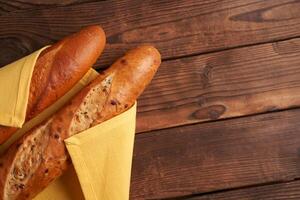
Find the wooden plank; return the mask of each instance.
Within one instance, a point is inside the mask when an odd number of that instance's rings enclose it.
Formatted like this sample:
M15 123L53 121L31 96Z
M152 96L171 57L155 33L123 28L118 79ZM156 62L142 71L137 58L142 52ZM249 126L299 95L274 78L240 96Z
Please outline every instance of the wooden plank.
M155 78L139 100L138 105L137 131L140 132L187 124L193 123L253 114L300 106L300 39L292 39L292 40L236 49L198 56L163 62Z
M127 50L143 43L150 43L158 47L162 54L164 59L168 59L181 56L193 55L205 52L270 41L279 40L300 36L300 1L290 0L274 0L270 1L252 0L208 0L198 1L190 0L168 1L164 0L154 1L144 1L135 0L131 1L111 1L88 3L66 7L32 10L9 13L0 17L0 67L62 37L76 31L81 27L92 24L99 24L103 26L107 34L107 45L103 56L96 66L108 65Z
M11 1L5 0L0 0L0 16L3 15L4 15L9 12L14 12L20 10L29 10L45 8L61 6L65 6L94 1L92 0L15 0Z
M299 200L300 198L300 181L292 181L292 182L276 184L262 186L256 187L247 188L235 190L230 191L226 192L215 193L207 195L201 196L197 196L189 198L181 198L179 199L186 200L240 200L262 200L260 199L267 200Z
M300 147L300 109L293 109L288 111L276 112L234 119L224 120L213 122L166 129L137 135L135 143L132 174L131 193L131 199L157 199L188 195L227 189L267 183L272 182L293 180L300 177L299 165L300 161L299 151Z

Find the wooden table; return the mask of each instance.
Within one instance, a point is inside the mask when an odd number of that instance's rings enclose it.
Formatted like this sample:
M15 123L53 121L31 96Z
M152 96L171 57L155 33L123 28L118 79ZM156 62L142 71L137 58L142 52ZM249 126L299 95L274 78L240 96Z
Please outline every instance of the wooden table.
M22 0L14 1L0 0L0 67L62 37L78 30L83 26L94 24L101 24L107 33L107 44L104 54L94 67L100 69L106 67L127 50L143 43L151 43L161 51L164 61L152 83L139 99L137 126L133 163L131 190L131 199L214 199L234 200L245 199L300 199L300 108L300 63L300 0L220 0L138 1L54 0Z

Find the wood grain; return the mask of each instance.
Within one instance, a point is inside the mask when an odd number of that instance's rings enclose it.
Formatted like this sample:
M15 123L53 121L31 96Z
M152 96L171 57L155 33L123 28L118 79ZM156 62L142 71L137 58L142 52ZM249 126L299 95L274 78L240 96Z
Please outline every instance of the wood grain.
M300 36L300 1L294 0L274 0L270 1L252 0L208 0L198 1L190 0L168 1L164 0L154 1L144 1L135 0L131 1L111 1L87 3L65 7L50 8L10 13L0 16L0 66L7 64L45 45L60 39L64 36L79 30L83 26L94 24L102 25L107 35L107 45L104 54L94 67L106 66L129 49L143 43L150 43L158 47L165 59L190 55L240 46L290 38Z
M157 199L188 195L238 187L242 187L278 181L286 181L293 180L300 177L300 152L300 109L293 109L288 111L276 112L247 117L173 128L150 132L136 136L133 163L131 189L131 199Z
M9 12L13 12L21 10L29 10L45 8L63 6L73 5L83 3L95 1L97 0L10 0L12 1L6 0L0 0L0 16L5 14Z
M179 198L182 200L242 200L278 200L299 200L300 198L300 180L286 183L275 184L263 186L247 188L229 191L227 192L222 192L201 196L197 196L189 198Z
M137 131L140 132L199 122L254 114L300 106L300 39L294 39L286 41L229 50L215 53L163 62L163 63L151 84L139 99L138 106Z

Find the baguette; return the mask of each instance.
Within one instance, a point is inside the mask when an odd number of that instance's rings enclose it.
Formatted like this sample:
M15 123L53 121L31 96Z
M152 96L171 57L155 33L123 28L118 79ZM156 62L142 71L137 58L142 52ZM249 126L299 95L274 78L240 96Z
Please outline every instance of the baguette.
M121 113L130 108L151 80L160 64L161 60L159 52L153 46L141 46L130 51L124 56L118 60L108 69L102 73L87 86L83 89L66 105L46 121L31 130L20 139L14 143L0 159L0 197L4 200L15 200L30 199L35 196L54 180L63 174L71 162L63 140L113 117Z
M49 106L73 87L84 75L95 62L100 55L104 48L105 42L105 34L101 27L97 26L91 26L83 29L79 32L67 37L42 51L35 64L30 85L28 102L26 110L26 117L25 122L30 120ZM18 128L4 126L0 126L0 144L4 143L10 136L18 130Z

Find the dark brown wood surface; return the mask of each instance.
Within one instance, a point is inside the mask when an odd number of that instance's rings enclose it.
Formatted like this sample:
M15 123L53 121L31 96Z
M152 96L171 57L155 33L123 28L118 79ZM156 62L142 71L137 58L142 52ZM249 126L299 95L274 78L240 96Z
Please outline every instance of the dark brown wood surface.
M139 99L137 131L140 132L205 121L248 115L300 106L300 39L293 39L284 41L235 49L197 56L167 61L163 63L152 83Z
M60 6L65 6L78 4L95 1L96 0L0 0L0 15L4 15L8 13L9 12L14 12L22 10L34 10L43 8L47 8L51 7L56 8Z
M173 128L146 133L137 135L135 144L132 176L131 195L132 199L153 199L168 198L226 189L237 187L241 187L278 181L286 181L293 180L300 177L300 156L299 152L300 146L300 109L285 111L240 118Z
M167 0L147 1L132 0L128 1L72 0L18 0L14 1L0 0L0 67L32 52L43 46L54 42L86 25L99 24L104 27L107 37L107 44L104 54L94 67L100 69L106 67L127 50L140 44L149 43L154 45L161 51L164 61L153 81L138 101L137 134L135 144L132 175L130 199L217 199L241 200L272 199L300 199L300 107L300 0L187 0L171 1Z
M164 59L168 59L236 47L279 40L300 36L300 14L299 10L300 4L299 0L273 0L269 1L253 0L206 0L198 1L190 0L168 1L145 1L136 0L132 1L115 1L93 2L70 6L19 11L0 16L0 61L0 67L62 37L80 29L80 27L91 24L99 24L103 26L107 35L107 44L104 54L95 67L109 64L127 50L142 43L150 43L156 45L162 53Z
M238 200L262 200L260 199L267 200L287 200L285 199L294 200L299 200L300 198L300 181L299 180L285 183L274 184L262 186L253 187L241 189L225 192L212 193L212 194L198 196L178 198L177 200L181 199L182 200Z

